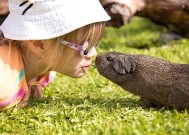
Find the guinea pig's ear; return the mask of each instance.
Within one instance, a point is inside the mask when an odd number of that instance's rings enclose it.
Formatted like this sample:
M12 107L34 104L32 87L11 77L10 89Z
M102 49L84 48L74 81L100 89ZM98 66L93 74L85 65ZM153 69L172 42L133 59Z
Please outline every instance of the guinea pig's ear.
M134 60L130 57L124 57L123 61L122 62L123 65L126 71L126 73L130 74L134 72L136 68L136 64Z
M124 66L123 66L121 61L120 60L116 60L114 61L113 62L113 67L117 73L122 75L126 74L126 71Z

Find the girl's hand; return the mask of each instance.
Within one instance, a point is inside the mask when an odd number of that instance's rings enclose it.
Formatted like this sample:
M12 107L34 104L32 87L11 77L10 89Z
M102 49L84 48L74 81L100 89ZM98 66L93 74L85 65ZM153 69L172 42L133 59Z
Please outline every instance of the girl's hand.
M35 97L41 99L43 98L42 90L46 85L47 87L48 83L52 82L54 79L56 75L56 72L55 71L51 71L47 73L39 79L40 78L35 77L37 78L34 78L27 82L28 86L28 92L26 93L25 94L23 97L21 104L22 104L21 106L23 107L27 105L27 101L29 100L30 96Z
M39 98L40 99L44 98L43 97L42 91L42 87L41 87L37 85L32 85L34 86L29 86L27 94L26 92L23 98L21 103L23 104L21 105L22 107L26 106L28 101L30 98L30 96Z
M27 101L29 100L31 94L31 90L29 86L28 91L28 92L24 94L23 98L21 102L21 107L23 107L27 105Z
M32 97L37 97L38 99L42 99L43 97L42 91L42 87L37 85L33 85L32 87L31 85L31 91Z

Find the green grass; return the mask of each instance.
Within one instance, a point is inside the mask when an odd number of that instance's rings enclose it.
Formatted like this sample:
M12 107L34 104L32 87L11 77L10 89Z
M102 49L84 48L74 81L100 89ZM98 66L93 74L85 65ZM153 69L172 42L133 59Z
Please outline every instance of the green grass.
M127 92L103 77L99 75L95 67L91 67L89 72L96 85L95 87L87 75L85 77L78 79L73 79L59 74L53 82L49 86L44 89L44 100L31 99L28 104L28 106L22 109L16 108L12 108L6 111L0 112L0 134L37 135L119 135L189 135L189 116L188 111L178 111L174 109L170 110L165 107L144 109L140 106L139 97ZM166 32L165 28L157 26L146 20L138 18L134 18L131 23L119 29L107 28L106 32L97 50L99 53L113 51L134 54L143 54L158 57L172 62L189 64L189 40L185 39L178 41L174 41L167 45L161 44L156 42L161 32Z

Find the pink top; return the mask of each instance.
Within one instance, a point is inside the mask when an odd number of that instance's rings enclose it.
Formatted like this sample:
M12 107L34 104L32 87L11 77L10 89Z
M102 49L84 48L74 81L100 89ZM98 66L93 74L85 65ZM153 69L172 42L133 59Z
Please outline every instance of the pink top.
M46 86L55 78L57 72L51 71L41 76L39 76L35 79L36 81L37 82L32 82L32 84L27 84L24 71L24 66L20 50L17 45L0 45L0 110L4 110L14 106L18 104L22 99L25 93L26 94L28 91L28 85L37 85L44 88Z

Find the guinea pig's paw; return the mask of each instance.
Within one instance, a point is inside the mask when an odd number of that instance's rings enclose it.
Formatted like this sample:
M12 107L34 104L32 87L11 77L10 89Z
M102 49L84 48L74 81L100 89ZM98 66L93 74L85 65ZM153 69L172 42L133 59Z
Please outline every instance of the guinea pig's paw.
M152 105L151 101L144 97L141 97L140 101L141 103L142 108L148 108L153 106L153 103Z

